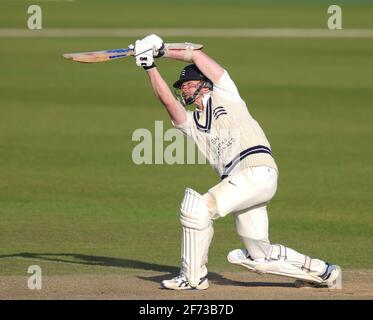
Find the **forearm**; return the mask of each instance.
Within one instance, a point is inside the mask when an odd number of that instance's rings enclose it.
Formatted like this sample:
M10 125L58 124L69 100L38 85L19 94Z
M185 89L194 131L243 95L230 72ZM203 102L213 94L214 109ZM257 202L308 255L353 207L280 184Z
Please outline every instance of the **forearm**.
M183 106L175 98L167 84L162 77L157 69L158 68L152 68L147 71L148 78L149 78L153 91L155 95L166 108L167 112L169 113L170 117L175 124L180 124L186 121L186 112Z
M146 72L152 86L153 91L155 95L162 103L162 104L167 105L172 104L175 99L170 89L167 84L162 77L157 69L158 68L152 68Z

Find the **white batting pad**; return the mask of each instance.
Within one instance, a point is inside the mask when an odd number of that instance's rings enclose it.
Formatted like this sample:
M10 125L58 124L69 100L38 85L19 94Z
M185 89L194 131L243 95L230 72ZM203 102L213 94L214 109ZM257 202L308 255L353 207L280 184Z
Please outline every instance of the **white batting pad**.
M203 230L199 230L183 227L182 228L182 253L181 251L182 257L181 258L182 264L181 271L188 279L189 283L192 287L196 287L199 284L200 278L204 276L206 272L206 268L208 249L212 239L213 233L213 228L211 224L209 227Z
M240 265L252 271L263 274L267 273L272 274L279 275L312 282L315 283L321 283L324 281L319 277L306 272L299 268L283 260L260 261L256 261L246 258L241 249L231 251L228 255L228 261L231 263Z
M207 228L210 224L211 220L207 206L207 205L202 196L197 192L192 189L188 188L185 191L184 199L183 199L180 210L181 215L180 216L181 224L187 228L198 229L203 229Z
M180 208L180 219L182 226L182 238L181 255L182 265L181 272L188 278L189 284L193 287L197 286L201 277L205 275L201 273L206 272L205 265L207 261L208 250L213 234L212 220L209 213L206 202L199 193L189 188L185 189L185 195Z

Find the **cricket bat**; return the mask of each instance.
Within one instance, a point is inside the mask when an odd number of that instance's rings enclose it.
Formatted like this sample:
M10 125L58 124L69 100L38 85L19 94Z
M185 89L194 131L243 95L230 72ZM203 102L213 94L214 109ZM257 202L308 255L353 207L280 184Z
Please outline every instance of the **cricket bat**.
M67 53L63 54L64 58L79 62L86 63L94 63L108 61L122 58L130 56L134 56L134 46L130 44L127 48L123 48L107 50L99 51L86 52L72 53ZM194 50L199 50L203 48L203 44L197 44L185 42L186 43L165 43L165 49L170 50L184 50L188 47L190 47Z

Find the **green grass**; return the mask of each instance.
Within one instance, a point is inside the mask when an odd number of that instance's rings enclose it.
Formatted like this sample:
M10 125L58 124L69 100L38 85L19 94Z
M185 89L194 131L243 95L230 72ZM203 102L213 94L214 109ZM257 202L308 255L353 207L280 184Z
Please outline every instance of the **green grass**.
M190 0L184 3L180 3L170 0L159 0L155 1L147 0L139 2L134 0L77 0L73 2L65 1L40 1L35 3L41 6L43 14L43 28L101 28L115 27L134 28L157 28L161 27L180 28L194 28L199 27L218 28L247 28L251 27L264 28L326 28L328 15L327 8L334 3L326 0L322 1L309 0L303 1L280 1L218 0ZM372 28L373 24L371 14L373 7L372 1L337 1L342 8L344 28ZM27 14L27 8L34 3L24 0L1 0L0 5L0 28L26 28Z
M180 234L178 211L184 188L189 186L203 193L219 181L208 165L151 165L135 166L130 155L136 142L131 141L132 132L138 128L154 129L154 120L163 120L165 129L172 127L166 113L153 96L144 73L136 67L132 59L93 65L75 64L61 59L61 52L121 47L134 39L102 38L77 39L59 38L2 38L0 44L2 54L0 72L0 275L25 274L28 266L35 263L41 265L44 274L100 273L126 273L141 270L176 271L178 266ZM373 178L372 156L373 46L371 41L358 39L216 39L194 37L187 40L204 43L206 52L218 60L230 73L253 115L262 125L271 143L280 170L279 191L269 206L271 242L279 242L312 256L336 262L346 268L373 268L372 258L368 253L373 244ZM115 6L124 7L119 1L90 7L83 0L75 3L45 3L46 8L62 8L57 19L45 17L49 27L129 27L128 20L118 21L121 16ZM252 9L256 16L254 21L233 5L229 10L237 12L233 19L221 21L197 19L199 27L321 27L316 20L301 20L289 13L289 22L279 18L277 7L256 5ZM211 270L238 270L226 261L226 252L241 245L230 216L215 223L215 235L210 252L209 265ZM153 26L160 20L164 27L181 27L186 25L173 17L167 21L161 5L155 12L155 19L134 21L131 27ZM21 20L12 9L24 5L24 1L11 4L4 2L0 6L8 9L0 27L21 27ZM177 77L182 64L175 61L159 60L158 65L169 84ZM355 27L368 27L367 11L354 5ZM137 7L133 4L122 14L130 16ZM102 19L97 19L99 7L108 11ZM229 5L212 8L222 15ZM290 10L304 11L304 7L289 5ZM264 12L278 19L262 20ZM186 40L178 38L167 38L168 42ZM70 13L70 6L79 6Z

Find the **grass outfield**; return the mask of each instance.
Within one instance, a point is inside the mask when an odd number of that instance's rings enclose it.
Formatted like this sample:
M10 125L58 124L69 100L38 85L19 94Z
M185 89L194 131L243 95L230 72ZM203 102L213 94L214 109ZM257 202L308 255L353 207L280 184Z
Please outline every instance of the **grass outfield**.
M143 270L167 271L175 269L179 263L180 232L178 210L185 186L191 187L202 193L219 181L208 165L134 165L130 154L137 143L130 140L136 128L147 128L154 131L154 120L163 120L166 129L171 127L166 113L153 96L144 72L136 67L132 59L92 65L75 64L61 58L62 52L121 47L135 39L101 38L2 38L0 44L2 55L0 69L0 275L25 275L29 264L39 264L45 275L77 274L133 273ZM367 249L373 246L372 153L373 81L373 41L360 39L217 39L194 37L190 39L166 38L167 42L188 40L205 44L205 50L228 70L235 81L252 114L262 125L272 146L280 170L279 191L270 206L270 239L316 257L340 264L344 268L360 269L373 267L372 258ZM107 2L102 20L98 18L104 4L90 7L83 0L76 3L40 3L51 11L60 6L66 8L52 19L46 14L45 21L52 27L129 27L126 23L119 23L119 11L126 5L117 1ZM326 19L304 21L294 13L305 14L305 7L298 5L288 16L287 24L279 18L275 7L255 4L253 8L261 15L254 21L244 18L251 6L233 7L237 15L220 23L199 19L199 27L323 27ZM234 229L232 218L228 217L215 222L215 236L210 250L209 267L211 271L237 271L226 260L227 251L242 245ZM22 26L17 7L27 6L25 1L14 4L2 3L0 9L7 14L1 21L0 28L18 28ZM369 6L351 6L353 10L345 12L354 28L371 28L366 18ZM158 65L168 84L176 78L183 64L175 61L159 60ZM186 27L178 18L168 23L162 6L153 8L155 19L161 23L158 27ZM132 17L139 13L133 3L125 13L133 18L133 27L144 27ZM217 5L214 10L222 16L226 7ZM315 17L322 6L318 3L311 12ZM265 22L264 13L278 19ZM175 4L168 13L179 11ZM77 20L80 14L88 19ZM75 5L75 11L65 9ZM109 12L115 19L109 21Z
M173 0L144 0L140 2L133 0L40 0L36 2L43 8L43 22L44 28L74 28L78 27L91 28L143 28L147 27L154 28L164 27L177 28L183 27L192 28L200 27L211 28L326 28L328 15L327 8L334 3L327 0L230 0L190 0L184 3L177 3ZM344 28L372 28L372 14L373 4L371 0L341 0L337 3L342 6ZM26 28L27 9L31 2L26 0L1 0L0 5L1 13L0 28Z

